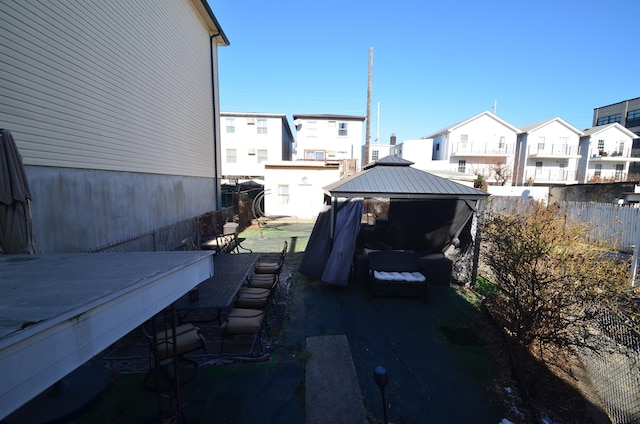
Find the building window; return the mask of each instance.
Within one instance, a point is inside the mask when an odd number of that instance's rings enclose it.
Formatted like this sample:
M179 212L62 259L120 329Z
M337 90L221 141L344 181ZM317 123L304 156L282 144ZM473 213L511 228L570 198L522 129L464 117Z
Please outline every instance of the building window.
M638 126L640 126L640 109L636 109L638 110L629 111L627 114L625 126L628 128Z
M339 122L338 127L338 136L346 136L348 135L347 122Z
M619 141L618 148L618 155L621 156L623 155L624 151L624 141Z
M504 149L505 145L505 138L504 136L500 136L499 141L499 149Z
M226 149L226 162L229 163L237 163L237 153L236 149Z
M288 205L289 197L289 185L278 185L278 200L279 204L284 205Z
M598 118L596 125L597 126L604 125L617 122L621 122L621 115L620 113L612 115Z
M467 172L466 171L466 160L459 160L458 163L458 172L463 173Z
M267 120L265 119L258 119L257 122L257 134L267 134Z
M305 160L321 160L319 161L325 160L325 151L305 151L305 157L304 155Z
M468 134L461 134L460 137L461 147L467 147L468 141Z
M257 152L257 163L262 163L267 161L268 159L268 150L264 149L258 149Z
M602 164L596 164L595 166L595 170L594 175L597 177L601 176L602 166Z
M543 151L545 148L545 144L546 140L545 137L538 137L538 149L539 151Z
M541 175L542 173L543 162L536 162L535 165L535 175Z
M235 119L233 118L226 118L226 133L235 133Z
M598 140L598 151L601 156L604 150L604 140Z
M615 179L619 180L621 179L623 175L624 165L620 164L616 164L615 167Z
M439 151L440 147L440 143L437 143L436 146L435 150L438 151Z
M373 161L377 161L379 158L379 151L377 150L373 150L372 153L371 160Z

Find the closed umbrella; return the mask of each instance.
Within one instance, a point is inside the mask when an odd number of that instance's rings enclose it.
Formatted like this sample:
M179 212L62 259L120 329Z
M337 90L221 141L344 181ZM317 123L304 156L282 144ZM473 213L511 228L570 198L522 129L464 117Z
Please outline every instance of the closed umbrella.
M40 253L33 234L30 205L31 195L22 160L12 135L7 129L0 129L0 252L6 254Z

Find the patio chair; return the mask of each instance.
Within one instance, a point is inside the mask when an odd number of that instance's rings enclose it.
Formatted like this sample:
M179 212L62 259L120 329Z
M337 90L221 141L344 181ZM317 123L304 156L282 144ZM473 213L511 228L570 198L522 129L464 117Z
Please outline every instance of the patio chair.
M143 333L149 344L149 357L150 367L144 379L144 387L151 390L161 389L162 383L156 379L156 386L149 386L149 378L156 370L156 376L165 381L165 389L167 386L174 391L174 384L182 384L187 381L176 382L177 368L180 362L186 362L191 363L195 371L191 377L194 377L198 367L198 362L184 355L201 350L206 354L206 345L205 340L199 328L189 323L180 325L175 328L175 339L176 353L178 357L178 363L174 363L174 344L173 329L165 325L164 329L160 330L155 329L156 325L151 321L141 326ZM152 327L151 332L146 326ZM157 316L151 319L156 320ZM155 336L152 331L156 331Z
M287 253L288 241L284 241L284 246L281 252L277 261L263 261L259 258L254 270L254 273L259 274L268 274L279 273L281 269L285 258Z
M245 309L257 309L266 310L268 303L271 299L272 295L272 289L268 288L257 288L245 287L239 290L237 297L234 303L234 307Z
M175 327L176 336L175 340L176 344L176 352L179 358L193 363L197 365L195 361L185 357L186 354L201 350L206 354L206 346L205 339L201 333L200 328L190 323L186 323ZM168 328L158 331L155 336L143 324L142 329L150 347L150 352L155 359L154 363L162 365L165 360L169 358L173 358L174 341L172 328Z
M253 273L247 277L247 287L254 288L272 289L277 285L279 277L279 271L278 273L268 274L257 274Z
M251 346L248 353L253 353L256 340L257 339L259 347L259 352L262 352L262 344L261 337L265 315L265 311L252 309L236 308L232 308L228 313L224 321L220 327L222 332L220 350L220 355L224 354L224 340L230 337L235 337L239 335L253 335Z

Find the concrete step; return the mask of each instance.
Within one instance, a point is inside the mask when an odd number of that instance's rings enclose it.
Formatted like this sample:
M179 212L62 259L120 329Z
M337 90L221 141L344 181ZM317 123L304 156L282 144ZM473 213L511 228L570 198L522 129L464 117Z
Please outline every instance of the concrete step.
M327 336L306 337L306 350L312 355L306 367L305 390L305 424L343 423L347 424L362 423L367 423L365 411L361 392L346 335L327 335Z

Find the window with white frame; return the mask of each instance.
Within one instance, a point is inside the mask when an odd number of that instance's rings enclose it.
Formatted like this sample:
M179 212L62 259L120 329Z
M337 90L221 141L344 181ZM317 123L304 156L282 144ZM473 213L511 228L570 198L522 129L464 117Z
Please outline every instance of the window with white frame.
M305 160L325 160L325 151L317 150L305 150L305 154L304 156Z
M602 154L604 150L604 145L605 141L603 140L598 140L598 148L599 154Z
M235 133L235 118L226 118L226 133Z
M338 125L338 136L348 136L348 123L346 122L339 122Z
M459 160L458 163L458 172L463 173L467 172L466 171L466 160Z
M268 150L266 149L258 149L257 152L257 163L262 163L267 161L268 159Z
M289 185L284 184L280 185L279 183L278 188L278 203L282 205L288 205L289 199Z
M618 144L618 154L621 156L623 154L624 150L624 141L620 140Z
M461 147L466 148L468 144L468 134L461 134L460 137Z
M541 136L542 137L538 137L538 151L543 151L545 148L545 144L546 140L545 137Z
M499 139L499 149L504 149L505 145L505 138L504 136L500 136Z
M598 177L601 176L602 170L602 164L597 164L596 163L595 168L594 176Z
M265 119L257 119L257 134L267 134L267 120Z
M377 161L379 158L379 151L377 150L372 150L371 160L373 161Z
M237 163L237 150L235 149L226 149L226 162L229 163Z

